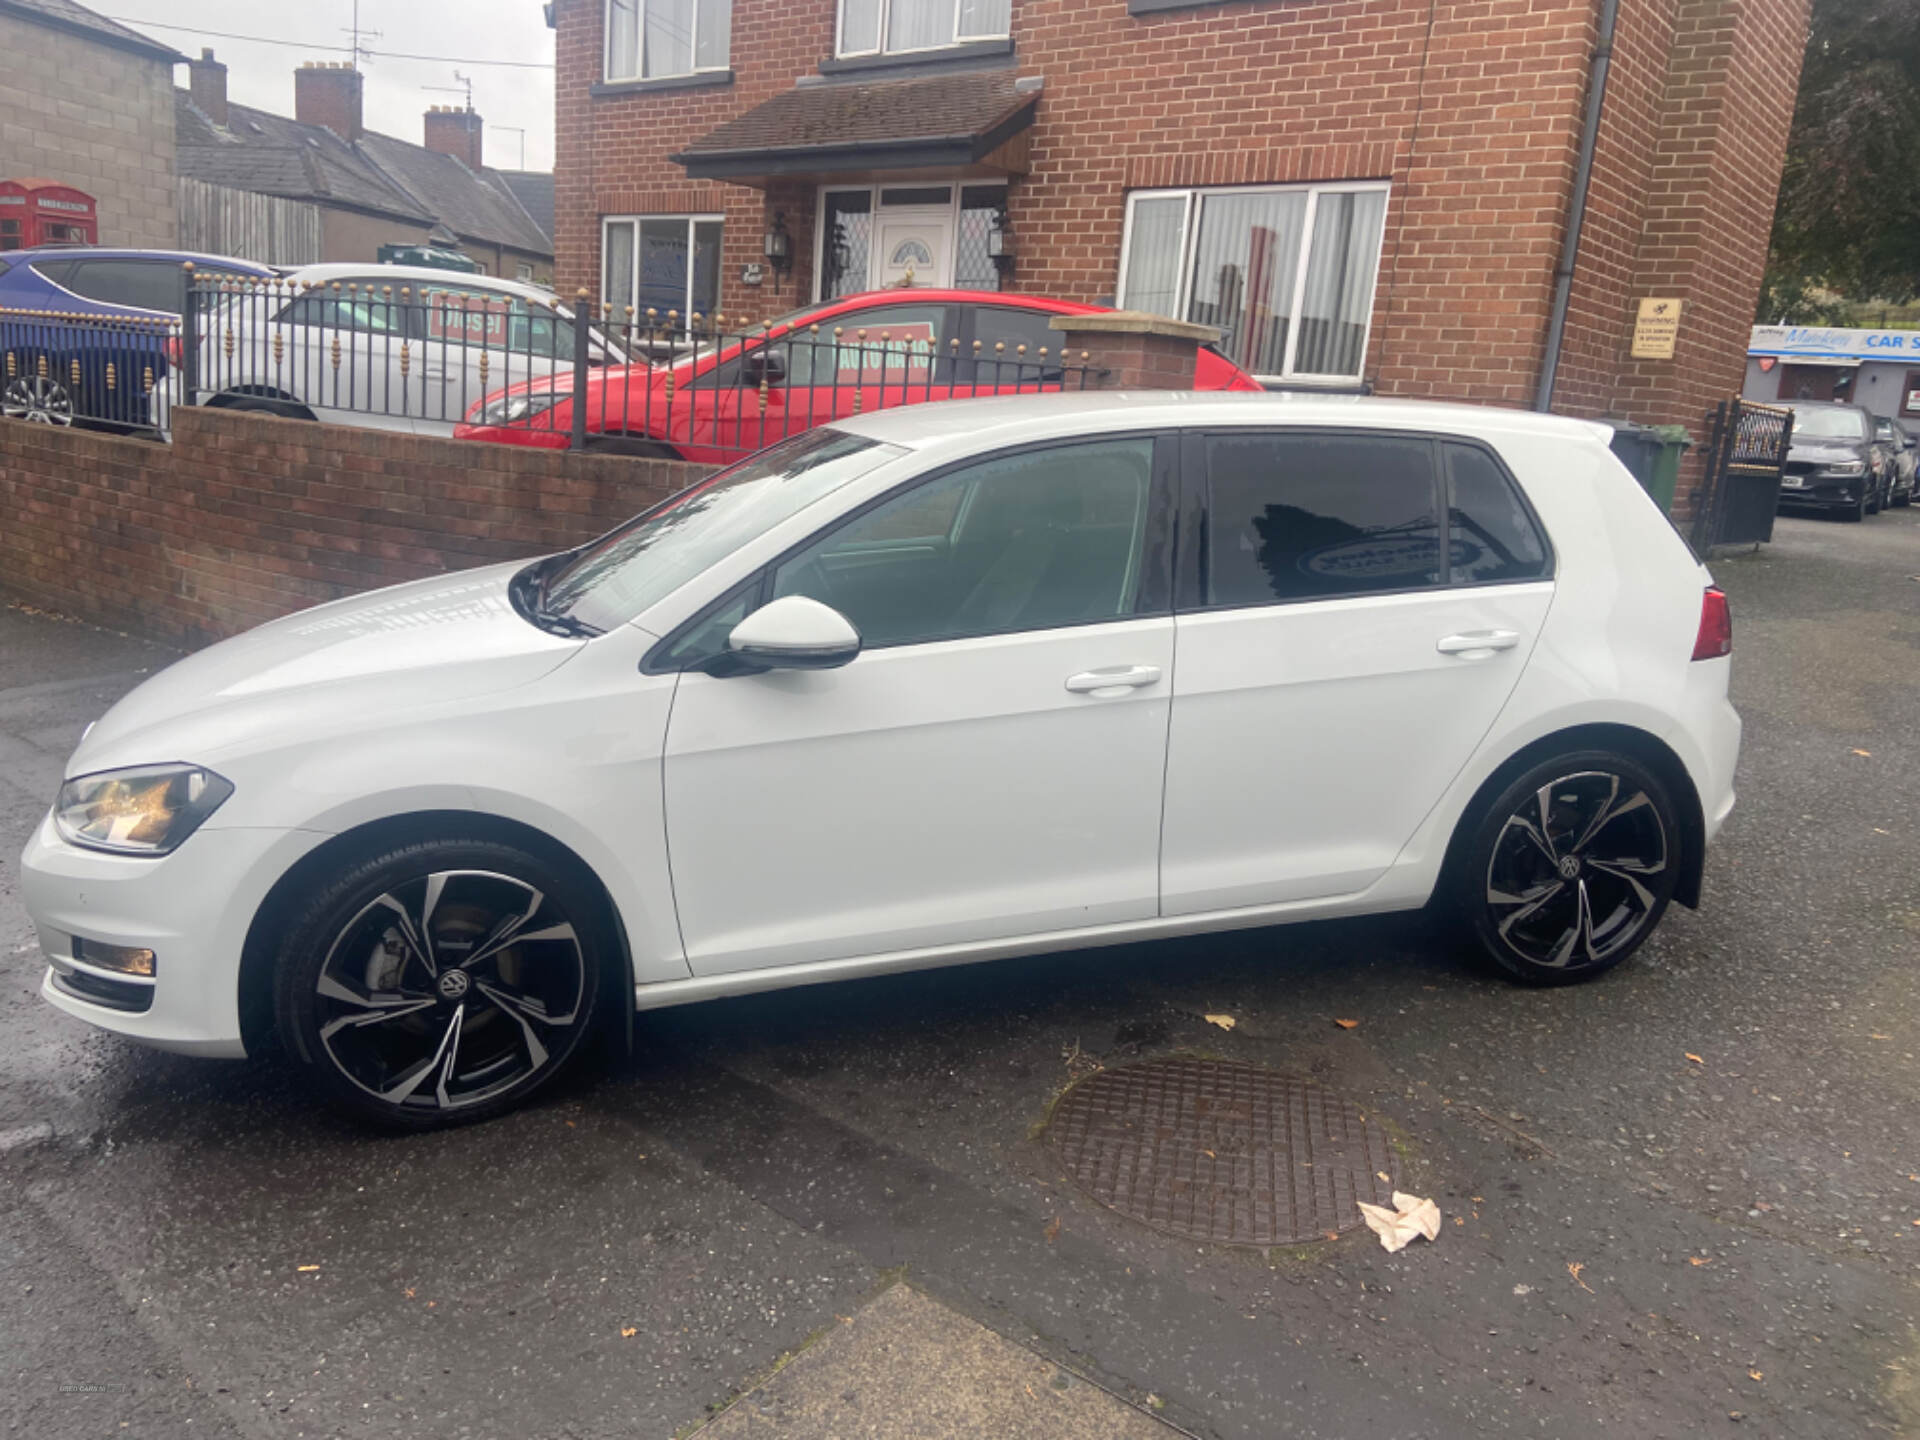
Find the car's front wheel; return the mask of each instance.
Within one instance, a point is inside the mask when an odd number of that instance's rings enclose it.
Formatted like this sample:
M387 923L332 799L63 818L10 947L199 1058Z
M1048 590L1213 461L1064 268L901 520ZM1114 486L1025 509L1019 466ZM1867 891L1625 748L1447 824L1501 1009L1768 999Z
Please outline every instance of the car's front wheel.
M1655 929L1673 895L1681 861L1681 836L1673 803L1660 779L1633 758L1604 750L1570 753L1530 767L1488 804L1477 819L1456 879L1461 906L1481 950L1507 976L1527 984L1550 985L1591 979L1627 959Z
M27 372L7 381L0 395L0 413L10 418L60 426L71 426L76 416L72 393L59 374L58 365L42 365L38 359L29 358Z
M398 845L350 863L312 897L288 929L277 978L275 1012L287 1048L311 1066L332 1099L388 1127L417 1129L488 1118L515 1106L551 1079L570 1060L589 1030L607 951L593 894L581 878L540 856L498 842L448 839Z

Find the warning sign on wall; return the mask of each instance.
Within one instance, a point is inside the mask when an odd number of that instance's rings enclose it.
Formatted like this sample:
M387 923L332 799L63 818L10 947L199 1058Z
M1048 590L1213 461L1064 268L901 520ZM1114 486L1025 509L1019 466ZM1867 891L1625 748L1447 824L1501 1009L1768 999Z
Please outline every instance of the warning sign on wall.
M1637 359L1670 359L1674 358L1683 301L1676 298L1645 297L1640 300L1630 355Z

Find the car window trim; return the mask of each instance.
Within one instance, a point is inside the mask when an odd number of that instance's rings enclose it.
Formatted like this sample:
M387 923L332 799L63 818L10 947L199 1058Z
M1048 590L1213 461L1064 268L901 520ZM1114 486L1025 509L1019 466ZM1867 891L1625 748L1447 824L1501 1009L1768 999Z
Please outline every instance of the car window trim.
M1177 613L1223 613L1309 604L1341 603L1395 596L1428 594L1555 582L1558 552L1525 491L1494 447L1475 436L1392 428L1304 425L1195 429L1183 432L1180 501L1181 535L1174 586ZM1433 584L1265 600L1255 603L1210 603L1206 602L1211 524L1210 473L1206 445L1214 438L1242 438L1250 436L1315 436L1342 439L1380 438L1424 442L1428 445L1432 495L1440 538L1440 580ZM1454 582L1451 571L1451 517L1446 488L1443 446L1454 443L1485 453L1518 501L1544 551L1542 573L1535 576L1474 582Z
M684 673L698 667L669 664L671 649L716 612L756 585L761 588L756 609L768 602L775 572L796 555L883 505L963 469L1028 453L1071 446L1143 439L1153 441L1147 514L1141 546L1141 571L1130 613L1033 629L1005 630L974 636L955 636L863 647L863 652L908 649L917 646L1035 634L1173 615L1173 567L1177 533L1173 513L1179 492L1178 432L1154 427L1038 440L962 457L910 478L829 521L791 545L674 628L643 656L639 669L649 675Z

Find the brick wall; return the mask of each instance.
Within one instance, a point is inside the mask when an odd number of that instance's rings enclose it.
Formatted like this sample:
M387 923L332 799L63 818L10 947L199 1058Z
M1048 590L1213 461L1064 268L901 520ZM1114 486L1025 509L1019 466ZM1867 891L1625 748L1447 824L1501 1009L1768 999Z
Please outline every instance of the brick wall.
M204 643L325 600L444 571L551 552L593 537L707 472L687 464L476 444L201 409L176 410L173 445L0 419L0 594L111 627L185 645Z
M169 248L177 246L174 101L171 67L162 62L0 14L0 178L47 177L76 187L97 197L101 244Z
M1021 251L1011 288L1094 302L1116 295L1126 192L1152 186L1389 178L1393 182L1365 375L1383 392L1527 406L1538 380L1598 27L1598 0L1342 0L1214 5L1135 18L1116 0L1017 0L1013 13L1017 73L1044 78L1026 176L1014 181L1009 204ZM1709 403L1737 389L1803 47L1808 0L1623 0L1581 260L1572 296L1556 405L1566 412L1698 425ZM726 216L722 309L760 317L810 298L811 184L784 184L774 193L692 181L665 156L723 121L787 89L831 55L836 0L737 0L732 27L732 84L592 97L602 64L602 0L559 0L559 272L564 288L597 287L601 214L715 212ZM1657 367L1628 360L1634 302L1653 293L1687 300L1681 357ZM786 213L799 255L789 284L746 291L737 281L775 208Z

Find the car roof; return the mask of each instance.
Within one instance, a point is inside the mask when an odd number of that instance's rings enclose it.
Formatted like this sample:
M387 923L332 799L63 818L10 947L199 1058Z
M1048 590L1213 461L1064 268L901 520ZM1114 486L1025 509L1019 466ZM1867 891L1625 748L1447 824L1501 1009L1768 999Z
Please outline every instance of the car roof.
M1218 392L1103 390L955 400L939 404L893 407L833 422L835 429L915 450L962 442L990 432L996 442L1009 444L1108 432L1212 425L1359 428L1449 433L1473 437L1498 433L1539 436L1606 445L1613 433L1608 426L1585 420L1487 406L1296 392Z
M859 292L822 303L822 308L836 308L858 304L887 303L974 303L1070 314L1098 312L1102 307L1041 295L952 288L942 289L916 287L911 289L895 288Z
M11 265L39 260L60 259L115 260L124 259L177 261L183 265L190 262L198 268L244 269L266 275L275 273L269 265L233 257L159 249L70 245L66 246L38 246L0 253L0 260Z
M535 286L490 275L419 266L338 262L326 262L291 268L286 272L285 279L295 284L320 283L346 278L373 275L396 282L437 282L444 285L497 290L525 299L546 303L554 302L554 293Z

